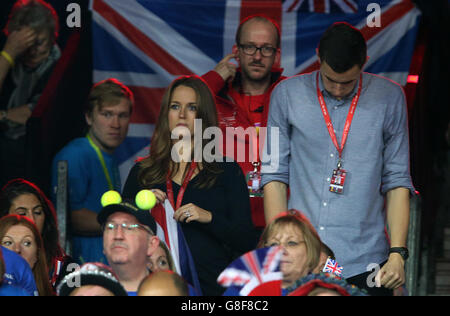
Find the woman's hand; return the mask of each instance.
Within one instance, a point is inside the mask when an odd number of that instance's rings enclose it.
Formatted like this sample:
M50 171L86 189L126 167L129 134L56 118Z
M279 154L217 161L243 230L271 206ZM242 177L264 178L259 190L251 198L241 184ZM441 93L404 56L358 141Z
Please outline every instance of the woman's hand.
M175 211L174 215L174 219L179 222L184 222L188 223L193 221L197 221L204 224L209 223L212 221L212 213L197 206L194 204L190 203L180 207L179 209Z
M155 204L163 203L167 198L167 194L161 190L157 189L151 189L151 190L154 194L157 200L157 203Z

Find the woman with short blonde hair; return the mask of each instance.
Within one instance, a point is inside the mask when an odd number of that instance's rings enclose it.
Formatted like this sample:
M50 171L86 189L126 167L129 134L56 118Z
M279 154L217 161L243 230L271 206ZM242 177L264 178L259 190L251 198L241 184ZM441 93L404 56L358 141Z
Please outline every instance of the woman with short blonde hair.
M283 257L281 261L281 268L284 278L282 285L283 288L288 287L300 278L312 272L319 262L321 246L320 238L312 225L306 217L297 210L290 210L290 211L282 213L268 224L262 233L258 248L274 246L282 246L284 250Z

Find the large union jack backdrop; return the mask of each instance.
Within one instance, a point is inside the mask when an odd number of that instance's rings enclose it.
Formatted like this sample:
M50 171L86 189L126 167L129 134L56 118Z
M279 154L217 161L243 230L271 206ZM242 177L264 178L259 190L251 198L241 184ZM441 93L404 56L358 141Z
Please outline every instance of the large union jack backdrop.
M201 75L212 69L225 55L230 54L239 20L251 14L262 13L278 21L282 30L281 48L282 52L281 64L287 76L311 71L317 68L315 49L322 33L335 21L345 21L361 29L368 42L368 53L370 57L365 70L388 77L404 85L409 71L418 27L419 10L408 0L219 0L91 0L90 6L93 13L93 38L94 78L95 82L111 77L119 79L131 88L136 98L136 108L132 117L128 138L117 151L122 178L126 177L136 157L147 155L151 135L159 110L159 104L163 91L177 75L196 74ZM368 27L367 20L373 12L368 5L376 3L381 9L380 27Z

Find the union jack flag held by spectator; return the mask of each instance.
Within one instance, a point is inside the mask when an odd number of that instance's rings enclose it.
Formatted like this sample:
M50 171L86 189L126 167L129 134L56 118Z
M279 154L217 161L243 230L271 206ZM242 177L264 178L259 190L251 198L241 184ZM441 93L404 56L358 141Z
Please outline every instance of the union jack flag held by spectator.
M328 258L324 266L323 271L323 272L327 272L332 273L340 277L342 277L343 267L338 264L337 261L334 260L330 258Z
M194 261L180 225L173 217L174 213L174 210L170 202L166 199L163 205L159 204L152 209L151 213L154 218L157 225L157 235L161 240L165 242L170 252L176 268L176 272L184 278L195 290L197 295L202 295L200 284L195 266Z
M254 250L245 254L234 261L222 272L218 278L218 283L224 287L232 287L242 296L251 296L266 295L277 296L281 295L281 288L282 274L280 268L280 262L283 251L281 247L270 247Z

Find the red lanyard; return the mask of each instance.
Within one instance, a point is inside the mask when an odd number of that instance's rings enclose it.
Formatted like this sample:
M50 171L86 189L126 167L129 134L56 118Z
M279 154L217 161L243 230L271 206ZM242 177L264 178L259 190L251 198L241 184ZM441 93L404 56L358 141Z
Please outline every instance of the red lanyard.
M174 196L172 183L170 171L169 171L167 176L166 183L167 194L170 202L174 208L175 211L180 208L185 191L188 184L197 166L197 163L193 161L190 165L190 168L188 172L178 193L176 205L175 206L174 200Z
M342 153L347 139L354 114L361 92L362 84L362 73L360 76L359 84L357 94L353 97L352 101L346 120L341 141L341 145L339 147L337 139L325 101L322 93L319 87L319 72L317 72L316 82L317 92L318 97L321 108L327 127L329 133L333 143L339 153L339 162L342 157Z

